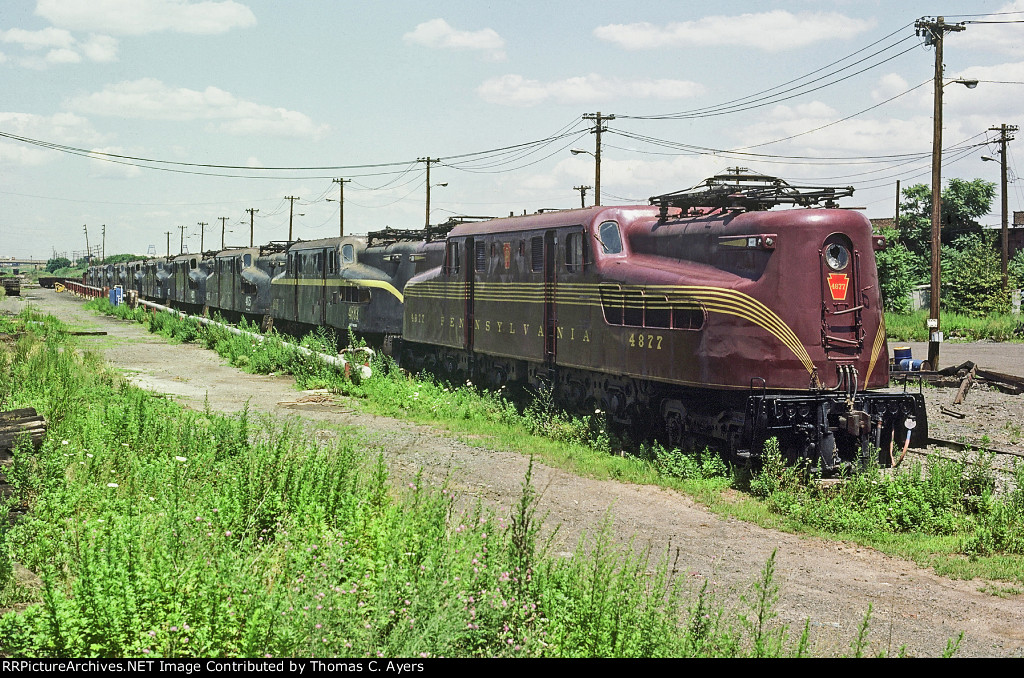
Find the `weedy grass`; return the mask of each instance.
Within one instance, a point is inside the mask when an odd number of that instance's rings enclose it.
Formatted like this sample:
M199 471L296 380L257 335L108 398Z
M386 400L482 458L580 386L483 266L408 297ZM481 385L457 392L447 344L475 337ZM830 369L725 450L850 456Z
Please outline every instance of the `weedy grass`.
M522 451L546 463L588 476L676 488L698 499L714 511L774 528L851 540L930 566L943 575L967 578L981 576L1009 581L1024 581L1024 516L1020 491L997 495L990 460L981 454L955 462L937 459L892 471L872 468L847 476L840 485L828 486L809 480L811 475L783 464L777 444L770 441L758 472L728 466L712 452L686 453L651 444L626 455L608 428L604 412L578 417L557 410L550 393L538 392L526 407L518 406L501 390L478 389L472 383L450 384L425 375L409 375L386 356L374 357L372 378L355 381L308 359L290 360L282 340L273 333L261 342L235 336L220 328L202 328L198 339L244 369L295 373L300 384L315 384L349 396L373 413L427 423L453 431L470 444ZM327 351L335 338L320 333L304 340Z
M810 652L809 625L796 635L777 621L773 554L738 609L725 606L706 579L696 588L674 573L680 567L678 550L657 554L613 541L608 525L582 540L569 558L551 552L551 539L542 539L531 468L525 476L519 501L503 514L478 505L459 511L447 484L431 485L420 477L399 483L390 477L382 454L358 435L345 432L329 443L315 443L291 424L186 409L121 382L88 354L75 350L58 323L35 318L14 345L0 347L1 366L14 377L1 382L0 407L36 406L51 423L42 448L18 447L8 479L27 514L12 527L0 520L0 585L8 602L18 597L12 558L39 574L45 584L30 606L0 616L0 646L8 657L285 657L466 656L550 657L805 656Z
M1018 314L995 314L980 318L955 313L941 312L941 324L945 337L949 339L968 341L990 340L995 341L1024 341L1024 321ZM922 342L928 340L927 311L918 311L907 314L885 313L886 334L890 339L898 341L915 341Z

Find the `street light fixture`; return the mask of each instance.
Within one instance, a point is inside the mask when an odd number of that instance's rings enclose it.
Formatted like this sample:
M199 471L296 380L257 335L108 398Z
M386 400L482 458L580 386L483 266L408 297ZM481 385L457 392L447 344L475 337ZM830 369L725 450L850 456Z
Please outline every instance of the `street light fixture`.
M928 361L932 370L938 370L939 350L943 338L940 320L940 267L941 245L941 167L942 145L942 111L943 91L945 86L952 83L960 84L970 89L976 88L979 80L969 79L957 79L942 82L942 40L935 42L936 50L936 71L934 97L931 204L931 268L930 291L930 310L928 322L929 338Z
M1001 170L1001 257L1002 286L1003 293L1007 295L1009 291L1008 268L1008 198L1007 194L1008 182L1007 153L1007 143L1014 139L1010 134L1017 131L1019 127L1012 125L1008 125L1004 123L998 127L993 127L988 131L996 131L1000 133L998 141L1000 146L998 159L990 156L982 156L983 161L999 162Z
M593 152L582 149L574 148L569 150L572 155L588 154L595 159L595 180L594 184L595 188L594 192L595 200L594 205L596 206L600 204L600 157Z
M430 191L432 187L447 187L449 183L445 182L432 184L428 182L426 185L426 212L425 227L429 230L430 222Z

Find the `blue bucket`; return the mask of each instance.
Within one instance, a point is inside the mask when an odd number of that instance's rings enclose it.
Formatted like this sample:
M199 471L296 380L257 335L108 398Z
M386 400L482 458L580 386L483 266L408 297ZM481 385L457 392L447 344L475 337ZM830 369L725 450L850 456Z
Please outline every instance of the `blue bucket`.
M898 362L899 370L904 371L921 371L924 360L904 359Z

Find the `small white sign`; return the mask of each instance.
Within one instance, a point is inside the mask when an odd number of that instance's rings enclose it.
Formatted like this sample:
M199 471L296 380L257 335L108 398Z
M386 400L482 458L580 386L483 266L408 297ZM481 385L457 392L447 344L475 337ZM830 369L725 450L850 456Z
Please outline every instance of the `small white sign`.
M927 327L931 329L936 329L939 325L939 320L936 318L928 318L927 321Z

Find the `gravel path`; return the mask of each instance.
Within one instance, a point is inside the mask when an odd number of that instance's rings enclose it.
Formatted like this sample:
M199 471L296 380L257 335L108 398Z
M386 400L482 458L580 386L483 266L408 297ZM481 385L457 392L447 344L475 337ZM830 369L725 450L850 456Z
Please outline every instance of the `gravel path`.
M872 604L870 651L893 653L903 644L912 656L940 656L948 640L965 632L958 657L1024 657L1024 596L997 597L980 592L986 582L948 580L907 562L853 544L792 535L713 515L686 497L660 488L581 478L557 469L535 465L534 477L549 524L560 524L561 549L571 550L581 532L594 532L608 514L616 537L663 552L668 545L679 550L681 571L688 574L696 588L708 576L720 597L733 601L747 589L775 550L780 619L798 630L810 619L813 653L826 656L847 653L864 614ZM193 345L169 345L138 326L91 314L75 298L49 290L25 289L22 300L7 300L4 308L16 310L28 302L83 329L106 330L107 336L79 337L81 345L98 351L139 386L175 396L192 407L202 407L205 399L216 410L235 413L247 405L255 412L301 417L319 426L355 426L383 444L393 473L402 476L421 468L434 481L451 473L457 489L467 498L480 497L503 513L518 498L528 459L520 454L475 448L431 428L359 413L343 403L294 405L301 396L290 378L249 375L225 365L217 355Z

